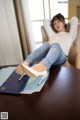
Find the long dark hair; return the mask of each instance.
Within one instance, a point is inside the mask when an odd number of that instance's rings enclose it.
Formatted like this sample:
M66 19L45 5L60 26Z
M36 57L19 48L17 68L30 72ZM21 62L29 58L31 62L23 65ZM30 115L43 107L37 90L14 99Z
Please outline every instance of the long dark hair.
M62 22L63 22L66 32L69 32L70 26L70 24L65 24L65 20L64 16L60 13L56 15L52 18L51 22L50 26L51 24L51 27L53 30L54 31L57 33L58 32L55 28L53 24L55 22L53 21L60 20Z

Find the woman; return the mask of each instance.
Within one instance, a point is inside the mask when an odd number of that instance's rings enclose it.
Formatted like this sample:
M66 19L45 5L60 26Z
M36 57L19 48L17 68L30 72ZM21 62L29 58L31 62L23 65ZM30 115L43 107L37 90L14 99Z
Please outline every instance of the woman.
M24 66L24 63L27 67L26 70L26 74L30 76L32 76L45 75L52 65L59 65L63 64L67 61L67 57L71 46L77 35L78 20L77 17L74 17L69 21L70 25L70 29L71 30L67 31L67 24L65 23L65 19L63 15L59 13L60 14L55 15L52 19L50 23L49 22L49 21L44 19L43 22L44 28L47 34L49 39L48 42L43 43L43 45L39 48L32 52L23 63ZM23 74L23 69L22 71L21 65L19 65L16 70L17 73L22 74ZM39 59L40 61L39 63L32 66L33 67L28 67L32 64L36 63Z

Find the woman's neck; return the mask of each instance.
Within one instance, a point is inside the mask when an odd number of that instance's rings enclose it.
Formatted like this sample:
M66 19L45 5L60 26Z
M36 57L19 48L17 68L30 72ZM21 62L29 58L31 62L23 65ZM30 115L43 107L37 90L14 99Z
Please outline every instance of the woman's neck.
M58 32L66 32L65 26L61 31Z

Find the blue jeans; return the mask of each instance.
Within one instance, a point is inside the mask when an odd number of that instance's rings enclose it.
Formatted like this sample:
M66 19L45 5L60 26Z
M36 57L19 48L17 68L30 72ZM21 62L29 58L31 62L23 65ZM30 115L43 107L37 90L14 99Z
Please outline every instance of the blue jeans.
M28 64L33 64L38 61L39 61L43 64L44 64L49 70L51 66L54 65L60 65L65 63L67 59L67 58L63 51L58 43L55 43L51 45L47 42L46 42L41 45L43 46L41 46L30 54L25 61L28 61L30 63Z

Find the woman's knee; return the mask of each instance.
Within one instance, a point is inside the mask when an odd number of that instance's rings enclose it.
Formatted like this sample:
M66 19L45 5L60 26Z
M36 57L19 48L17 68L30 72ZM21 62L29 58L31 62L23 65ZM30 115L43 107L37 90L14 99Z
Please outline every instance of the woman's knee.
M59 43L53 43L55 44L51 45L51 48L56 50L56 53L60 55L62 52L63 54L63 51Z
M61 51L62 49L59 43L55 43L51 45L51 48L55 48L54 47L58 50Z
M44 42L42 45L43 50L44 49L48 49L49 51L50 45L48 42Z
M44 42L43 45L50 47L50 46L49 42Z
M51 47L55 46L53 47L59 47L60 49L60 44L59 43L55 43L51 45Z

